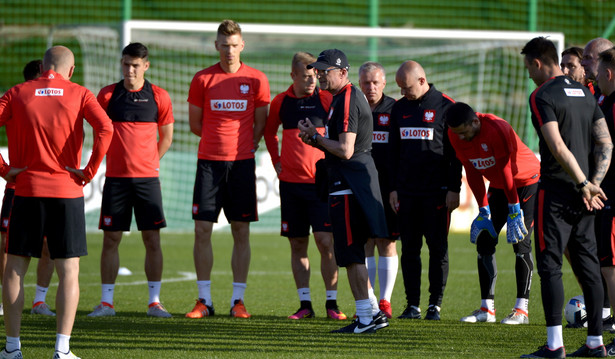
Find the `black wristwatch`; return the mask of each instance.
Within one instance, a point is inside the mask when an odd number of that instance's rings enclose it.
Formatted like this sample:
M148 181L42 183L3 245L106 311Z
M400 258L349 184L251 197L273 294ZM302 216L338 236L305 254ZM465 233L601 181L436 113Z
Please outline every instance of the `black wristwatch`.
M317 137L321 135L317 132L315 132L315 134L311 136L311 140L315 143L317 142Z
M586 179L582 182L577 184L576 187L576 188L580 190L589 184L588 180Z

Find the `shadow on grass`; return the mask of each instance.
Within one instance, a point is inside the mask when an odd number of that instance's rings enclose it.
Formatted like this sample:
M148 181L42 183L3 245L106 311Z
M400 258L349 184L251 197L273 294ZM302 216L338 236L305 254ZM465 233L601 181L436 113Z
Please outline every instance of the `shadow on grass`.
M527 340L527 336L535 336L538 343L544 330L543 325L532 325L515 328L492 324L480 324L470 325L454 321L429 322L422 320L404 320L392 319L389 327L370 335L349 335L328 333L334 329L349 324L351 320L339 321L323 318L293 321L277 316L260 316L247 319L238 319L223 315L199 319L185 319L182 313L175 313L173 318L149 318L142 312L119 312L115 317L87 318L87 311L78 311L73 332L72 348L81 353L91 351L111 357L147 358L170 357L202 357L204 351L218 357L233 352L232 357L273 356L291 356L316 357L323 355L345 357L360 355L371 355L425 357L438 353L438 357L472 356L479 357L497 357L518 356L530 349L515 347L515 336ZM55 319L24 314L22 335L27 341L29 347L47 347L54 335ZM481 338L490 337L490 348L477 349L476 342ZM165 353L169 356L150 355L146 353Z

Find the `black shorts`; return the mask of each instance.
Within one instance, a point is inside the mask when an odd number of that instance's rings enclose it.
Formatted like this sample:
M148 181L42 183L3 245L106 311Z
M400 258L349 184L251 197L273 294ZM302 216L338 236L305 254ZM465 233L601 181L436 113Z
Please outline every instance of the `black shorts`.
M596 238L598 249L598 255L601 267L608 267L615 266L615 227L614 223L615 219L615 208L612 207L615 205L614 201L610 199L604 202L605 205L603 209L596 212L595 224ZM610 194L608 198L612 198Z
M155 177L149 178L127 178L107 177L104 184L99 225L99 229L107 231L129 231L131 224L133 207L138 230L153 230L166 227L166 223L163 210L161 188L159 178Z
M329 213L331 221L334 241L334 249L336 261L338 266L343 267L356 263L365 264L365 244L371 233L367 219L355 196L351 194L347 195L329 195Z
M252 222L258 220L256 190L255 159L232 161L213 161L198 159L194 190L192 212L192 219L213 222L217 222L222 207L228 221L235 221Z
M287 237L292 238L309 236L310 225L312 228L313 232L331 232L331 226L328 213L327 203L320 200L317 194L316 185L307 183L293 183L280 181L281 217L281 235Z
M7 232L9 224L9 220L10 214L12 207L13 200L15 193L15 188L5 188L5 192L4 197L2 202L2 206L0 214L0 232Z
M47 198L15 196L11 213L11 217L7 240L7 253L15 255L40 258L44 238L46 236L51 259L79 257L87 255L87 247L85 227L84 198Z

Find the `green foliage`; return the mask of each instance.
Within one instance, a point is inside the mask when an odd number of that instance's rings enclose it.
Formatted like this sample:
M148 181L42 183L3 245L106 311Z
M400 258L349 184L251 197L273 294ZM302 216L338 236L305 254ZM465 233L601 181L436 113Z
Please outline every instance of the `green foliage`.
M139 234L135 233L124 237L120 247L121 265L129 268L134 275L118 277L115 298L117 317L87 318L86 314L100 301L99 264L102 236L98 234L89 236L89 256L83 257L81 263L81 299L70 346L76 355L91 359L104 358L270 358L279 357L316 358L380 357L441 358L512 358L531 352L544 343L546 336L540 294L539 278L535 274L530 303L530 326L507 326L500 324L465 324L458 320L479 307L480 302L476 269L476 248L468 242L468 234L450 234L450 274L442 308L442 322L392 319L390 327L366 336L331 334L327 332L347 324L324 318L325 290L320 276L318 254L312 241L309 254L312 261L312 298L317 319L292 321L285 318L298 308L298 300L289 262L290 250L286 239L274 234L252 234L252 260L245 302L253 317L247 320L228 318L232 276L230 270L232 239L229 234L215 232L213 240L215 259L212 277L212 292L216 313L214 317L195 320L184 318L184 314L192 309L197 293L194 279L182 279L195 272L192 260L193 235L163 235L164 271L161 300L174 317L170 319L146 318L147 287L143 269L144 249ZM23 316L22 339L24 357L29 358L44 358L52 354L55 336L55 319L30 315L28 307ZM501 320L513 306L515 298L514 259L512 248L504 241L500 241L497 254L499 274L496 292L497 319ZM341 309L351 317L354 312L354 304L344 269L340 271L338 302ZM564 338L569 352L583 345L586 329L564 329ZM392 301L394 314L399 316L405 305L403 283L400 269ZM581 293L567 264L564 269L566 299ZM427 302L427 248L423 252L423 289L421 307L425 313ZM33 297L35 273L33 260L27 279L26 303L30 303ZM51 308L55 308L54 298L57 282L54 277L48 299ZM607 335L604 342L611 341L611 336Z

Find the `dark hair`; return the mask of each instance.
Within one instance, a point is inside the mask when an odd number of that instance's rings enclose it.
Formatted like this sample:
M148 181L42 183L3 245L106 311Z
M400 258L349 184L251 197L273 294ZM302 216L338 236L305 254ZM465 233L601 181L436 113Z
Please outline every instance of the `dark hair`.
M566 55L572 55L581 59L583 58L583 49L579 47L571 47L569 48L564 50L561 55L562 55L562 57Z
M444 118L449 127L457 127L463 125L467 125L471 123L476 116L475 111L468 104L461 102L456 102L447 109L444 115Z
M532 60L537 59L546 65L558 65L558 60L559 62L557 51L555 45L551 41L544 37L536 37L529 41L522 49L521 54L525 55L528 60Z
M42 60L38 59L36 60L30 61L30 62L26 64L23 70L24 81L28 81L34 79L40 76L41 72L40 68L42 64Z
M133 43L131 43L124 48L122 52L122 56L126 55L135 58L147 59L148 57L148 49L146 46L141 43L137 42Z
M611 48L599 53L599 61L604 64L609 68L611 69L615 69L615 48Z

